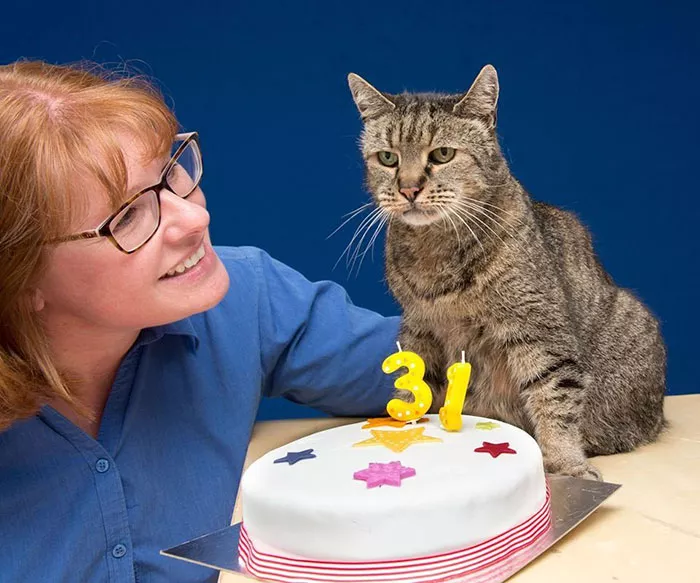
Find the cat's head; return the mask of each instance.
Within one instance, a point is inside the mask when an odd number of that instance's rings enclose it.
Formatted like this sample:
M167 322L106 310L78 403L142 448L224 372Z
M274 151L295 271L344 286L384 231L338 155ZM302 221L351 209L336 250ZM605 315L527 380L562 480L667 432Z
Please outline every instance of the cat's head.
M464 208L488 195L490 182L501 169L503 163L495 130L496 110L499 88L496 70L488 64L481 71L466 94L452 95L425 93L392 95L381 92L359 76L351 73L348 77L349 86L364 123L361 139L361 147L366 166L366 183L378 206L394 217L412 225L423 225L445 220L446 215L464 215Z

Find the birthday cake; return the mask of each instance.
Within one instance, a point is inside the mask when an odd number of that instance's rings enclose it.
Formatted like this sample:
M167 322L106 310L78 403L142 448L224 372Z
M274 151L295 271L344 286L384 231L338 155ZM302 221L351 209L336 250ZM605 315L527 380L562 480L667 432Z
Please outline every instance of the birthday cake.
M502 422L478 417L460 415L460 429L446 432L440 416L427 414L411 423L390 418L374 419L322 431L269 452L250 466L241 480L242 522L238 556L244 570L259 579L284 582L342 582L397 581L417 583L451 580L487 581L527 555L528 551L544 543L551 528L550 502L540 449L534 439L522 430Z

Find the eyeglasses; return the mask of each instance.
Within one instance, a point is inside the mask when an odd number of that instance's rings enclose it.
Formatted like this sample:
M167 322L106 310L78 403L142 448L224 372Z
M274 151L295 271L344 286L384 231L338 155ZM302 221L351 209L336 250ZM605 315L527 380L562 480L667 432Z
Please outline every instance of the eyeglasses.
M173 147L174 153L162 172L159 182L140 191L131 197L97 227L91 230L53 240L54 243L102 237L106 237L122 252L131 254L147 243L158 230L161 220L161 193L164 188L184 199L194 192L201 181L203 173L202 158L197 132L191 132L176 135Z

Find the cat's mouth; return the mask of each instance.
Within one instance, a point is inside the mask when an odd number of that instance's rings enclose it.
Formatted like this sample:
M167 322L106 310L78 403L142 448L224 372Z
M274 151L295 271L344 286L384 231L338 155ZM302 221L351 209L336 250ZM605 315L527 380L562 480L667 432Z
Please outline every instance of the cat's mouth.
M434 222L440 218L440 214L436 211L427 209L422 209L414 206L407 210L401 215L401 219L406 223L413 226L422 226L430 224Z

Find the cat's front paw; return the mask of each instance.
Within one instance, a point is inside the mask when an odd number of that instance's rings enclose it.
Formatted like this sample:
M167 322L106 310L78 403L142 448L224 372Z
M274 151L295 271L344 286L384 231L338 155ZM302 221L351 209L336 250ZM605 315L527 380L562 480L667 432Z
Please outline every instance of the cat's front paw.
M602 474L598 469L586 460L566 460L559 457L555 457L551 458L545 455L544 458L545 471L549 473L564 475L585 479L600 481L603 479Z

